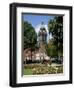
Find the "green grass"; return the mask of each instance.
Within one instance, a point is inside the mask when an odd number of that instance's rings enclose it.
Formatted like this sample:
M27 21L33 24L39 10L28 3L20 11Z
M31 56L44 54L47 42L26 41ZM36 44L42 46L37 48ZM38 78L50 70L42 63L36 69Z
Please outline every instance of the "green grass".
M24 75L32 75L33 74L32 69L24 69L23 72Z

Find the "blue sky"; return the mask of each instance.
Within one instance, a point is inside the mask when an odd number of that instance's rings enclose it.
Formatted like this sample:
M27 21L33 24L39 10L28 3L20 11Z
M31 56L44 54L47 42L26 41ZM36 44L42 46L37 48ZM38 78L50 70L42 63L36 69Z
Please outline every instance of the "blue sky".
M54 16L48 15L42 15L36 14L38 15L34 14L22 14L22 17L23 21L27 21L32 24L32 25L34 28L42 22L45 22L43 23L47 25L49 20L54 18Z

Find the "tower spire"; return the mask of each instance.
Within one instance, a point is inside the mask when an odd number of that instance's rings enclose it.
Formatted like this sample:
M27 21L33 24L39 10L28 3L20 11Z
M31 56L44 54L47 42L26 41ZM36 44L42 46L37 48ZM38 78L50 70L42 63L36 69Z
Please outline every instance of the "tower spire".
M41 25L44 25L44 22L42 20Z

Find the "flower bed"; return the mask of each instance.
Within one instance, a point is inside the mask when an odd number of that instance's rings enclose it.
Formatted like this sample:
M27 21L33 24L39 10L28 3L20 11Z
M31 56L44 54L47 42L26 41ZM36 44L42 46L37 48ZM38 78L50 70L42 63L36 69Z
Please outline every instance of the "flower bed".
M56 74L63 73L63 66L55 66L57 67L53 66L47 66L43 64L28 64L27 66L27 63L24 67L24 71L26 75L27 69L29 69L32 73L32 75L43 74ZM25 71L26 69L26 73Z

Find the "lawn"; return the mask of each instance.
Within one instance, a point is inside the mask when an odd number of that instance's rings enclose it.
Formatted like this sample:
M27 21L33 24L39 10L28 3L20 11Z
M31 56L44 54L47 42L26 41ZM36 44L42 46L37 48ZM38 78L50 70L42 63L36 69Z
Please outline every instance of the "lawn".
M26 75L32 75L33 73L32 69L28 69L30 68L26 69L28 68L24 69L23 70L23 74Z

